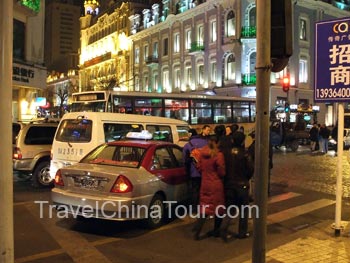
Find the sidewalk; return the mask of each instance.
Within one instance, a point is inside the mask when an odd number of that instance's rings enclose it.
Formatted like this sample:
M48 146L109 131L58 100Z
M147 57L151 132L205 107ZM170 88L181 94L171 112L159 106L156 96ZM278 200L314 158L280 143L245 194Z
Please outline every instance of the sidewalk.
M321 263L346 263L350 262L350 226L349 222L343 222L344 229L341 233L341 237L334 237L334 230L332 227L333 222L328 221L312 226L307 229L299 231L288 238L294 239L282 245L272 248L273 244L267 244L266 263L310 263L314 262ZM244 263L248 263L253 262L250 260L248 261L244 261Z

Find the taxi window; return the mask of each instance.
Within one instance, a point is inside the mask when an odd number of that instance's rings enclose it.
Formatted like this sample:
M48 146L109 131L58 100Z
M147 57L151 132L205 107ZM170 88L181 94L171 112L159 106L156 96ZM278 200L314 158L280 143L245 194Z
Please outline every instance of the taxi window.
M104 123L103 128L104 126L105 141L108 142L119 140L125 137L128 132L141 132L142 130L142 125L138 124L132 124L112 123Z
M176 166L174 163L168 150L166 147L161 147L163 148L159 148L155 151L154 158L153 157L155 164L155 169L168 169L175 168Z
M81 119L64 119L66 120L62 120L59 126L56 138L57 141L66 142L90 142L91 140L92 126L92 122L91 120Z
M137 168L140 164L143 158L145 152L144 148L128 146L112 145L105 144L97 148L86 156L86 157L81 160L82 163L105 165L121 166Z
M171 147L170 150L173 154L177 163L177 166L180 167L184 166L183 155L183 153L181 149L176 147Z

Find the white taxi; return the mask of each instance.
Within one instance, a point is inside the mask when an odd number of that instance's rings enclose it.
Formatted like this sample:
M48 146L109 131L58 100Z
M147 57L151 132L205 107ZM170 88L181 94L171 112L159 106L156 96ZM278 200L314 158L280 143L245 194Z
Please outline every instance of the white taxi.
M150 228L155 228L162 224L166 207L169 203L174 204L188 200L189 196L188 178L185 171L181 147L173 143L156 141L141 140L116 141L104 144L96 148L86 156L79 163L58 170L55 177L55 186L52 190L52 200L58 211L81 216L117 220L127 220L144 219Z

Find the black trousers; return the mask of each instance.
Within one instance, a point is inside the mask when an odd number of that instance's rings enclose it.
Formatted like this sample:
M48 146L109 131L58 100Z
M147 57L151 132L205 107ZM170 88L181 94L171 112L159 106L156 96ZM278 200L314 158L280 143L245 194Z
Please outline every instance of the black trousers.
M201 181L201 177L192 177L191 180L191 191L192 195L191 199L191 205L195 206L196 208L199 204L200 193Z
M222 223L221 229L223 234L227 233L230 224L234 216L237 216L236 212L238 211L239 222L238 227L238 236L245 236L248 231L248 208L243 209L242 205L243 206L249 205L249 187L245 185L237 185L229 188L225 188L226 210L226 215Z

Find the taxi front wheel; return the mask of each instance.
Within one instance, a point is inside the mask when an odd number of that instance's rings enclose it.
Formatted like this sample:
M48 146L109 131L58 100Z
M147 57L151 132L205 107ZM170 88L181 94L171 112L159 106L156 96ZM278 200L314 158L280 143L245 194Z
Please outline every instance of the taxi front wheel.
M163 224L165 211L164 202L164 198L161 194L157 194L152 198L148 211L148 216L145 223L146 223L147 228L154 229L159 227Z

